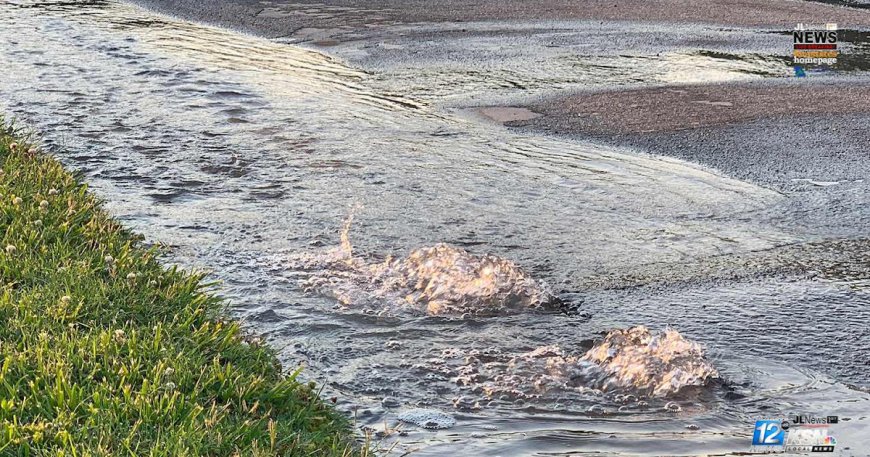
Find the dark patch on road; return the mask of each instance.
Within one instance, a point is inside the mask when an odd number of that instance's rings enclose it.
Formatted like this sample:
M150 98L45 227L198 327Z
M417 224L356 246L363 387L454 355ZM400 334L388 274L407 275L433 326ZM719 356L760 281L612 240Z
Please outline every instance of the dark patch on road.
M870 9L870 3L866 0L810 0L812 1L834 5L851 7L855 8Z
M507 122L510 126L534 128L562 134L616 135L656 133L734 124L758 119L770 119L807 114L830 115L870 111L870 81L823 80L813 81L793 79L780 81L643 88L630 90L616 90L594 93L583 93L554 99L532 106L530 110L545 115L535 119Z

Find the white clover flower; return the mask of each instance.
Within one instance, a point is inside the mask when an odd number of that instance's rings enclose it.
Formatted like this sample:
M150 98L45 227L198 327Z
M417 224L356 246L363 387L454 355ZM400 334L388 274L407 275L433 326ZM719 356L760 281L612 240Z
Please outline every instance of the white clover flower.
M114 338L117 342L122 343L126 341L126 337L125 332L123 329L116 329L114 332Z
M111 255L106 255L104 259L106 263L110 264L114 263L114 259L115 260Z
M165 384L165 388L169 391L171 392L175 390L177 386L176 385L176 384L172 382L168 382Z
M33 225L34 225L38 227L42 226L42 220L38 219L33 221Z
M169 367L167 367L164 371L164 375L167 376L171 376L173 375L175 371L173 368Z
M44 210L48 208L49 204L50 203L46 200L42 200L39 204L39 208L42 210Z
M20 197L17 197L13 198L13 204L16 205L20 205L23 201L24 200Z
M136 278L136 273L132 272L125 277L129 280L132 280Z
M149 285L153 287L153 286L157 286L158 284L159 283L155 280L151 280L149 283Z
M56 189L53 188L48 191L48 195L57 195L59 193L57 189Z
M69 304L71 300L71 298L69 295L65 295L60 298L61 302L65 304Z
M17 250L16 246L9 244L11 245L7 245L5 249L6 253L10 255L14 254Z

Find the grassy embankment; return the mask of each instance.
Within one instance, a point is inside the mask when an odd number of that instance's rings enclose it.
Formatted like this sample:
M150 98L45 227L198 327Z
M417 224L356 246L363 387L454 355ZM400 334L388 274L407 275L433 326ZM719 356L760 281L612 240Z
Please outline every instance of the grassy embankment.
M141 246L139 237L126 230L106 214L84 185L52 158L39 154L0 121L0 363L0 455L152 455L156 456L255 455L356 455L348 421L319 399L312 386L295 381L295 374L283 375L272 350L246 341L237 323L226 320L223 302L212 294L201 276L162 266L153 250Z

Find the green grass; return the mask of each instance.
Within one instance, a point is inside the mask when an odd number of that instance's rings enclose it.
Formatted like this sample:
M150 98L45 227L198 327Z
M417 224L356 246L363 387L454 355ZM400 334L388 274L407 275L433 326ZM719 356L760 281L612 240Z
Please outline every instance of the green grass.
M201 275L162 266L155 250L142 247L141 238L126 230L104 212L86 186L53 159L38 152L0 120L0 334L0 455L120 456L125 455L181 456L259 455L352 455L366 452L355 446L348 421L320 399L313 386L296 381L297 373L283 374L273 351L245 338L237 323L226 320L224 303L212 294L213 285L204 283Z

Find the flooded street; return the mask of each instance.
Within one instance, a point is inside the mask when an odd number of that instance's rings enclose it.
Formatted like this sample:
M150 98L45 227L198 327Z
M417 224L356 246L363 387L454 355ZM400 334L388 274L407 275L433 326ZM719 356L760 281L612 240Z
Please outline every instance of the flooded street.
M691 76L704 82L782 76L791 69L771 56L737 59L675 49L669 52L559 61L560 65L513 71L508 63L481 77L458 64L445 70L452 53L442 46L426 66L367 64L365 70L301 46L173 19L116 1L75 4L16 1L0 4L4 77L0 82L0 114L37 133L64 164L81 173L113 214L149 241L168 245L168 261L213 272L237 317L276 348L288 369L303 363L306 377L315 381L363 426L382 431L406 411L424 407L448 413L456 424L438 431L404 423L383 445L418 455L718 454L730 455L748 451L753 419L797 413L840 416L837 455L866 455L870 388L870 272L868 183L806 184L794 193L739 180L682 160L566 138L517 132L481 118L468 105L506 102L520 87L529 97L554 89L683 82ZM355 282L341 283L337 274L324 274L319 290L305 290L312 273L293 263L301 256L317 256L339 246L342 224L353 211L347 238L358 261L356 275L416 249L446 243L477 256L496 255L536 281L524 299L544 289L558 298L559 306L480 314L392 306ZM517 369L523 355L549 345L579 358L610 329L639 325L659 331L670 325L686 338L703 345L722 382L643 402L609 395L589 386L546 385L536 390L515 380L536 376L532 364ZM366 61L365 46L358 43L335 49L335 55ZM480 51L497 46L483 39L469 46ZM411 52L409 43L392 43L396 52ZM819 207L835 222L819 220Z

